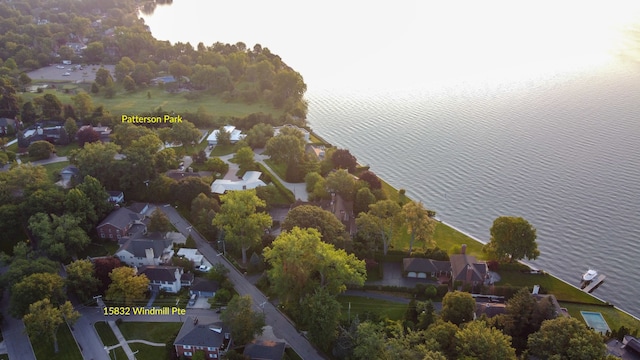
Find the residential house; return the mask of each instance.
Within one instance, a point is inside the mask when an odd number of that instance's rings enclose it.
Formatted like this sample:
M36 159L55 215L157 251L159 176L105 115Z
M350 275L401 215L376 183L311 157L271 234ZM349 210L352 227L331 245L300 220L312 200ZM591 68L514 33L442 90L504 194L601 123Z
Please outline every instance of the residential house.
M196 351L204 351L206 359L219 359L225 354L232 344L232 341L229 329L221 322L217 322L206 324L200 324L197 318L188 316L182 326L174 342L175 351L178 357L184 356L190 358L194 355Z
M100 223L96 228L98 235L103 239L108 238L114 240L118 240L125 236L132 236L133 234L129 231L134 224L142 224L142 220L144 220L144 216L127 208L118 208L113 211L103 220Z
M202 254L196 249L184 248L180 248L177 253L176 255L180 257L184 257L190 260L193 264L196 267L204 264L204 258Z
M321 161L325 159L326 151L326 149L324 145L307 144L305 148L306 153L313 156L319 161Z
M200 297L210 298L215 296L215 294L218 290L220 286L219 286L218 282L202 278L196 278L193 282L189 289L190 295L196 294Z
M147 238L136 238L122 237L123 243L118 251L113 255L123 262L131 266L158 265L169 263L173 254L173 245L171 240Z
M441 276L451 276L451 265L450 261L443 261L424 258L403 258L403 272L406 277L411 278L425 279L429 277L434 278Z
M182 288L184 286L189 287L193 282L195 276L191 273L185 273L182 267L156 265L151 265L149 266L143 266L138 269L138 274L144 274L149 280L149 286L150 290L161 290L173 293L178 293Z
M260 186L267 186L259 177L263 174L258 171L247 171L244 175L241 180L236 181L232 180L222 179L215 180L211 185L211 192L219 194L223 194L227 191L234 191L241 190L254 189Z
M453 281L460 281L464 284L474 285L483 284L488 280L488 268L486 262L480 262L474 257L463 252L462 254L458 254L450 255L451 268Z
M69 165L60 170L60 175L61 179L55 184L64 188L70 188L77 179L79 175L79 169L73 165Z
M640 360L640 341L639 339L629 335L624 335L622 342L616 339L612 339L607 342L607 350L608 354L612 355L618 358L625 360Z
M280 360L283 358L285 350L285 342L268 341L262 340L263 341L256 340L251 343L245 346L243 354L246 358L247 357L252 360Z
M119 204L124 203L124 193L121 191L107 191L107 192L109 196L108 201L111 203L115 204Z
M242 134L241 130L236 129L236 127L231 125L226 125L222 128L230 135L230 141L233 145L247 136ZM210 146L217 145L219 130L220 129L216 129L207 137L207 141Z
M293 129L299 131L303 136L306 144L310 142L310 132L306 129L290 124L286 124L281 126L275 127L273 128L274 132L274 137L279 135L284 128Z
M135 202L127 207L130 210L136 213L140 214L144 216L150 216L150 208L148 203Z
M0 136L4 136L11 135L15 134L15 133L17 129L17 122L15 119L7 118L3 118L0 118Z

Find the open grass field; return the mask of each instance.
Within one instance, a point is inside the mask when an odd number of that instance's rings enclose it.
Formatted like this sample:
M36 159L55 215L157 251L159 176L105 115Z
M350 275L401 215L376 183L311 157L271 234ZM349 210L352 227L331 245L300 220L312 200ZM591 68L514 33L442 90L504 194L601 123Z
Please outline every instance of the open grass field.
M168 338L178 332L182 324L179 322L163 323L151 322L122 322L119 327L124 337L128 340L133 340L140 339L160 343L166 342Z
M149 87L149 88L130 93L118 89L117 95L110 99L100 95L91 94L94 106L103 105L111 114L120 115L135 115L146 112L150 112L160 108L166 111L173 111L177 113L187 112L196 113L200 107L215 117L244 117L250 114L260 112L278 117L282 115L282 111L273 109L269 104L263 103L248 104L240 102L226 102L219 97L204 94L192 100L186 99L184 93L171 94L157 87ZM22 93L21 95L25 101L29 101L36 97L49 93L55 94L63 104L73 103L72 99L73 93L52 89L39 93ZM150 97L146 93L149 91Z
M34 339L30 339L37 359L58 360L82 360L83 357L69 329L66 325L61 325L57 332L57 337L59 348L57 355L54 351L53 341L50 339Z
M342 296L342 295L337 298L341 305L341 319L347 321L350 315L352 320L356 314L361 320L365 319L367 313L373 313L383 318L387 318L391 320L399 320L403 319L407 308L407 304L396 303L382 300L351 296ZM351 307L350 314L349 316L349 303Z

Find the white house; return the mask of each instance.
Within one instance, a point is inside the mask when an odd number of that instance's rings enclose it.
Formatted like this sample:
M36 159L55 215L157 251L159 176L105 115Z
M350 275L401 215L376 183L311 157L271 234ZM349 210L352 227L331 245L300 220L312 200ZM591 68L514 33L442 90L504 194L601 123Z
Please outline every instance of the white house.
M184 257L190 260L194 265L195 266L203 265L203 259L204 259L203 255L199 253L200 252L196 249L184 248L180 248L178 252L177 251L177 256Z
M223 130L230 134L230 143L234 144L247 136L242 134L241 130L236 129L236 127L231 125L225 125ZM208 145L217 145L219 129L215 129L207 138Z
M183 268L172 266L144 266L139 269L138 274L144 274L149 280L149 286L151 290L157 289L166 291L172 293L176 293L180 291L183 286L189 286L193 283L194 277L192 273L184 273Z
M211 192L219 194L223 194L227 191L242 190L253 189L260 186L267 186L263 181L259 179L262 173L258 171L247 171L244 175L242 179L237 181L232 180L220 179L214 181L211 186Z
M157 265L163 264L169 262L173 254L172 241L170 240L159 240L132 238L126 240L126 241L114 255L115 257L119 258L122 262L132 266Z

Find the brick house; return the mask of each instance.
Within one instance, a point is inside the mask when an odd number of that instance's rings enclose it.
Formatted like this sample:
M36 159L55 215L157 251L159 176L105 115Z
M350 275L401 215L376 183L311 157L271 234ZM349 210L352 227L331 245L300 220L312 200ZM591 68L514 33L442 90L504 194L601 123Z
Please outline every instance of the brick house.
M142 224L144 216L125 208L120 208L111 212L96 228L98 234L102 239L109 238L107 239L117 240L125 236L129 236L130 232L129 231L134 224Z
M232 346L232 341L229 330L222 322L217 322L206 324L199 324L198 319L188 316L182 326L174 342L174 346L178 357L182 356L190 358L198 351L204 351L206 359L219 359Z

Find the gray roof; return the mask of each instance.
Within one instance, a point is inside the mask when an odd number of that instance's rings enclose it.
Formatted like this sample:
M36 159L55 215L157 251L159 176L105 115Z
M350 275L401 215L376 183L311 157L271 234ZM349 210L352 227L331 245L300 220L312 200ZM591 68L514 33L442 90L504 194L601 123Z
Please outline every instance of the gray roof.
M442 261L424 258L403 258L403 268L405 272L421 272L430 273L447 272L451 271L451 261Z
M219 289L219 285L218 282L211 280L200 278L196 278L190 288L193 291L215 292Z
M484 282L487 270L487 266L486 263L479 263L474 256L463 254L455 254L450 256L453 280Z
M190 316L188 316L182 326L174 342L174 345L183 345L209 347L218 347L223 346L225 334L229 332L222 322L216 322L208 324L199 324L197 320Z
M142 266L139 270L139 274L145 274L150 281L160 281L175 282L176 280L175 272L178 270L182 271L182 268L177 267L173 266Z
M171 240L155 240L147 239L129 238L121 247L117 252L125 250L134 255L135 257L142 258L146 257L146 249L153 249L154 254L154 258L160 257L163 253L166 248L172 245Z
M149 204L147 203L136 202L127 207L127 208L136 213L143 214L143 212L147 211L148 209Z
M110 224L118 228L123 229L133 222L142 220L144 217L126 208L120 208L113 211L97 226L98 228L107 224Z
M255 341L246 346L244 350L243 355L248 356L252 360L281 360L283 357L285 349L285 342L267 341Z

